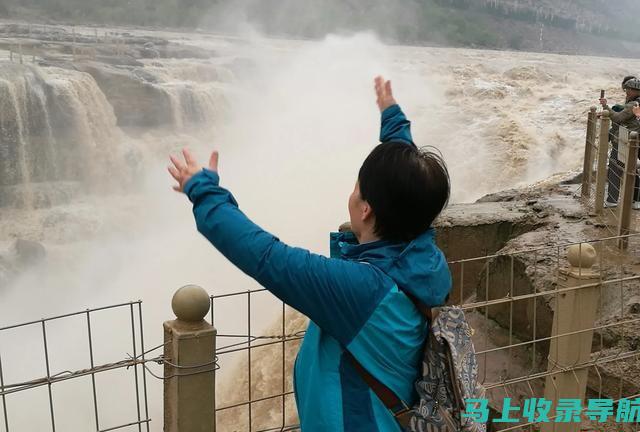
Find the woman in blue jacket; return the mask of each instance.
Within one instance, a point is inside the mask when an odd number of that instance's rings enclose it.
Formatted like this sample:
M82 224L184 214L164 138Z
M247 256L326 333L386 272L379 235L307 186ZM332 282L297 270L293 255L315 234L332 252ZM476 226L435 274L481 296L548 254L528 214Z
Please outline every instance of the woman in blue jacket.
M198 230L231 262L287 304L309 317L310 323L296 360L294 371L294 389L302 432L401 432L396 416L413 403L415 398L413 385L419 374L423 345L428 332L428 325L414 302L433 307L443 305L451 288L451 277L445 257L435 244L432 223L447 203L450 191L449 178L445 164L436 154L417 148L413 142L409 122L393 98L390 82L378 77L375 81L377 99L382 115L381 142L364 161L348 203L352 233L331 233L331 258L287 245L252 222L241 210L230 192L219 185L218 152L213 152L208 168L202 169L187 150L183 151L184 161L172 155L169 171L178 183L174 189L185 193L191 200ZM389 409L363 379L361 368L394 393L403 403Z

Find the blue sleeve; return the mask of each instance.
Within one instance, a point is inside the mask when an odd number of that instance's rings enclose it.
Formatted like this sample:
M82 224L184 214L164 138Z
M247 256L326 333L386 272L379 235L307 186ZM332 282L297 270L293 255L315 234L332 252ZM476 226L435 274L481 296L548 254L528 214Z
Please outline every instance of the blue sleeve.
M345 345L349 343L367 321L382 297L384 288L381 275L373 266L339 259L334 259L311 253L307 250L286 245L276 237L263 230L242 213L231 193L220 186L218 174L206 169L191 178L185 186L185 192L193 204L193 210L198 230L206 238L232 263L284 302L307 316L321 328Z
M395 104L383 111L381 115L381 121L380 142L397 141L403 141L414 145L410 129L411 123L406 117L399 105Z

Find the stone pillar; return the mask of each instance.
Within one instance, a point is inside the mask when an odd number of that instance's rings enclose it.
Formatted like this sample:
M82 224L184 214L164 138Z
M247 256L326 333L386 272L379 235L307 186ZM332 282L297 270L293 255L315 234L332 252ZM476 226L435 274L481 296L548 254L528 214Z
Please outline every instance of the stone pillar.
M596 180L595 213L598 215L602 214L604 207L604 195L607 176L607 166L609 143L609 131L611 124L609 111L602 111L602 116L600 124L600 135L598 148L598 152Z
M637 164L638 148L640 139L637 132L631 132L629 138L622 186L618 230L618 235L625 236L630 233L631 217L631 211L634 199L634 194ZM618 247L625 250L628 246L628 238L622 238L618 240Z
M166 360L164 370L164 432L215 432L215 353L216 331L204 318L210 309L210 299L205 290L195 285L188 285L179 289L173 296L172 307L177 319L164 323L164 356Z
M588 116L584 161L582 182L581 195L584 198L589 197L591 192L591 180L593 168L594 146L597 130L596 107L591 107Z
M594 327L599 298L599 285L558 293L554 301L553 335L550 345L548 371L564 371L546 377L544 398L552 402L554 407L550 416L554 414L559 399L570 398L584 400L585 396L588 376L588 368L572 370L570 368L590 361L593 336L593 330L579 332ZM600 279L599 271L592 270L597 258L596 250L589 244L572 245L568 250L568 260L571 268L560 271L559 289L576 287L598 283ZM557 423L553 422L542 424L541 432L576 432L580 430L580 423Z

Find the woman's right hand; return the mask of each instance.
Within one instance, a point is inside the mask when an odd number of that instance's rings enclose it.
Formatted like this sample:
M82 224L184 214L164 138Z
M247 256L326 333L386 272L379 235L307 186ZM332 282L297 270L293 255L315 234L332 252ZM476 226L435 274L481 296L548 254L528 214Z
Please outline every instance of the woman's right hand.
M393 96L392 92L391 81L387 81L381 76L377 76L375 79L375 88L377 99L377 103L381 112L394 105L397 104Z
M202 170L202 166L197 161L190 151L186 148L182 150L184 161L180 158L178 156L170 155L170 159L173 165L168 167L168 171L178 184L172 187L177 192L184 192L184 186L193 176ZM215 172L218 172L218 168L219 152L213 151L210 158L208 169Z

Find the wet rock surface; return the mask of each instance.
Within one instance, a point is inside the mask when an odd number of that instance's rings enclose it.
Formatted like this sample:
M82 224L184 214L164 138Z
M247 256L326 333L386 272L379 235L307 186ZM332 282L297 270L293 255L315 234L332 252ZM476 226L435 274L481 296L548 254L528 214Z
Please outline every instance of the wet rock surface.
M31 26L16 24L0 25L0 33L3 37L0 48L13 52L12 56L16 62L35 62L42 68L55 67L83 72L91 75L112 106L117 118L118 127L126 128L147 129L151 128L180 127L192 122L197 123L204 118L211 119L210 107L223 102L213 88L195 88L184 79L185 64L179 64L177 74L171 69L176 61L196 61L201 63L192 65L195 72L189 77L196 81L233 79L233 74L227 67L206 63L218 56L214 50L153 36L134 35L124 32L97 32L93 35L74 33L66 28L46 26Z
M499 249L491 252L493 256L473 266L468 261L465 265L464 288L466 302L496 301L548 291L550 296L541 296L479 307L470 314L482 341L479 350L522 343L521 348L493 351L490 359L480 359L481 369L490 366L485 378L489 382L517 377L546 370L549 342L555 310L553 291L559 288L558 271L567 267L566 248L558 245L590 241L613 236L616 226L615 219L605 220L596 217L575 195L575 181L556 179L552 183L524 189L505 191L481 198L478 203L464 206L469 218L452 217L456 226L482 226L481 221L514 224L510 229L511 234L496 243L495 236L480 239L469 236L452 240L460 243L457 249L466 250L465 243L472 245L481 242L487 245L500 245ZM592 346L593 358L607 357L615 359L601 367L589 369L589 389L596 394L616 399L618 394L637 394L638 383L633 377L640 376L640 368L635 357L615 360L617 356L640 349L640 340L637 336L637 323L617 324L637 318L640 308L640 282L634 279L621 283L607 284L606 281L637 275L640 270L637 257L640 247L637 240L631 239L628 252L620 252L615 242L607 241L591 242L600 256L594 270L601 272L604 282L600 289L600 302L595 326L608 326L595 331ZM531 397L531 389L524 382L509 387L514 399ZM534 389L544 384L542 379L530 381ZM504 393L489 396L498 405ZM483 209L490 209L491 217L482 218ZM445 213L443 220L446 228L448 217ZM471 290L467 289L471 283L475 287ZM459 211L453 207L453 216ZM520 214L521 218L514 218L514 214Z
M120 127L131 127L150 128L171 125L173 121L173 113L170 99L167 93L153 83L153 77L145 76L143 72L120 68L116 66L91 61L73 65L76 70L88 73L93 77L113 107Z

